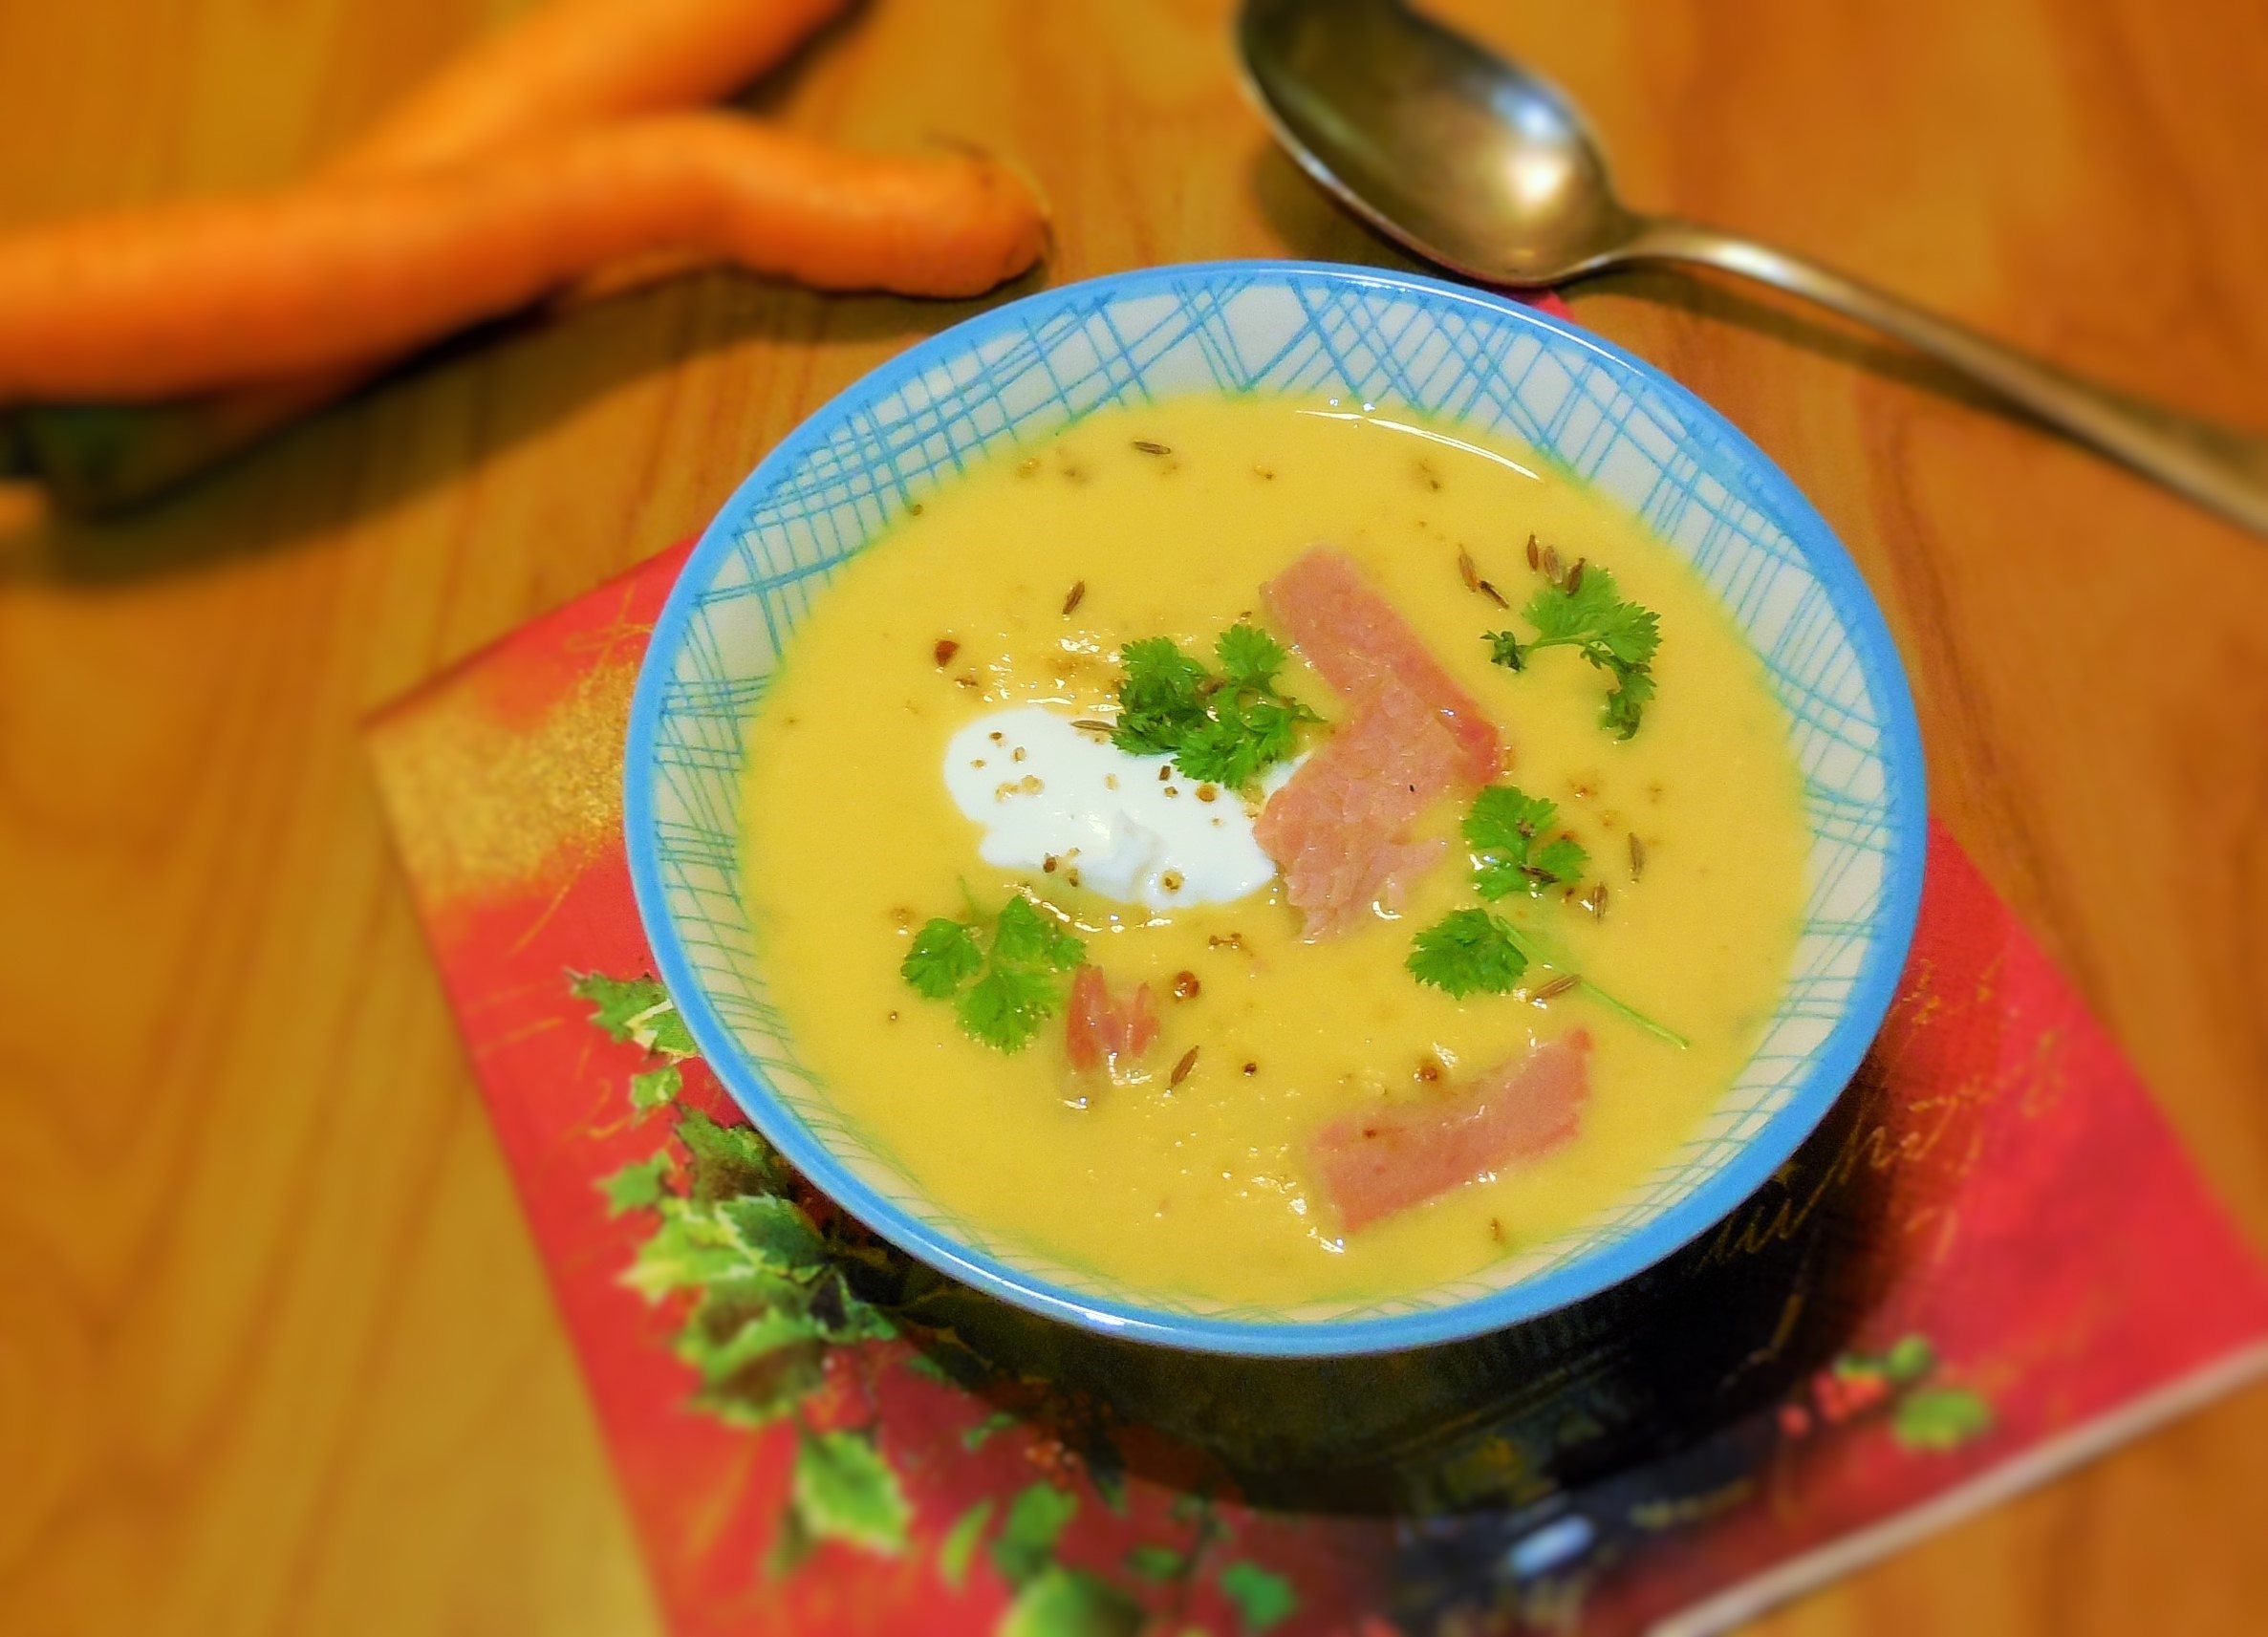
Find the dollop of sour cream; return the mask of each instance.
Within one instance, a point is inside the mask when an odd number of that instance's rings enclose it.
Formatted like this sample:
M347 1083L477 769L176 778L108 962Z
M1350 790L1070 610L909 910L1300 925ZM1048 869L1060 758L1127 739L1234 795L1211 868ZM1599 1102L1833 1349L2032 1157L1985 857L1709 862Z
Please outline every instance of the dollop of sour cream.
M1264 887L1277 872L1252 834L1256 809L1231 789L1180 777L1167 756L1141 756L1120 750L1099 732L1072 726L1073 718L1041 706L1017 706L991 713L960 729L948 744L941 772L959 809L983 829L979 856L995 866L1052 872L1087 890L1156 911L1242 899ZM1264 798L1290 776L1292 764L1273 768L1262 786Z

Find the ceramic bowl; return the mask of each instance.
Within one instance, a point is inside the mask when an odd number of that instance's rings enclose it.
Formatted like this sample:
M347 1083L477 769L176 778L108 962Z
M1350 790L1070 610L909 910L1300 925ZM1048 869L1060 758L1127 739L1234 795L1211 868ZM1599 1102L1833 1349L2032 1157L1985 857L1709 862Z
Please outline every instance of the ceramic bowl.
M1246 262L1160 268L1066 286L985 312L912 349L841 393L759 463L701 538L659 621L633 704L626 774L626 837L637 901L659 972L704 1056L750 1119L810 1181L910 1255L1001 1299L1083 1327L1180 1347L1260 1355L1333 1355L1420 1346L1509 1326L1599 1291L1659 1260L1725 1216L1786 1159L1843 1090L1889 1005L1917 915L1925 841L1924 774L1909 689L1876 605L1844 548L1791 483L1725 419L1649 364L1513 300L1428 279L1336 266ZM740 813L745 727L787 643L839 567L928 492L983 455L1045 441L1101 407L1193 392L1331 395L1458 420L1520 442L1633 509L1713 586L1762 658L1791 722L1811 830L1805 917L1791 975L1754 1057L1691 1138L1636 1189L1559 1239L1460 1280L1374 1302L1260 1308L1182 1300L1060 1264L939 1208L878 1143L845 1121L785 1033L744 908Z

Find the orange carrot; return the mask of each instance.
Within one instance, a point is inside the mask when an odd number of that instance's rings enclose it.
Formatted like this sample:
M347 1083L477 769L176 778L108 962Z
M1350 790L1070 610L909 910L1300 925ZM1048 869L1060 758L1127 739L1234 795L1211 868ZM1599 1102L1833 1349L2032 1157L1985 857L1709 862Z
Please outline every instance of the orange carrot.
M400 179L319 183L253 200L189 204L73 223L0 239L0 399L144 399L375 356L525 306L592 269L671 251L708 256L826 290L877 289L912 295L973 296L1031 267L1044 247L1044 215L1028 189L1003 166L971 156L858 157L729 114L661 115L553 138L465 167Z
M814 31L846 9L850 0L539 0L537 10L461 53L326 168L331 177L372 178L451 165L568 129L713 102L760 77Z
M369 178L471 160L516 141L629 114L695 106L760 78L812 32L845 10L851 0L537 0L538 9L453 58L328 168L331 177ZM380 374L389 362L381 356L280 380L260 380L177 404L113 405L97 418L28 406L20 412L52 482L85 509L101 509L156 492ZM559 293L562 304L595 300L713 258L667 252L596 269Z

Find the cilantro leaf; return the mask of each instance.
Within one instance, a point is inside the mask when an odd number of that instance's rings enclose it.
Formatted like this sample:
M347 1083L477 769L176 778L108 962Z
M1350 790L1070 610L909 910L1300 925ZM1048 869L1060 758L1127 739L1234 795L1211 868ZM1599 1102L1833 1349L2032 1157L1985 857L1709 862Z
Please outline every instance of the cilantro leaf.
M918 992L931 999L947 999L983 965L973 928L943 916L928 920L915 937L911 949L900 965L900 974Z
M1509 993L1517 986L1530 962L1511 925L1481 908L1455 911L1416 936L1405 966L1417 980L1461 999L1476 992Z
M1288 657L1285 650L1275 639L1247 622L1240 622L1224 631L1217 640L1215 653L1224 675L1233 683L1255 689L1272 689L1275 675Z
M1011 897L999 913L994 931L992 958L996 965L1043 966L1059 971L1074 970L1084 959L1084 944L1038 910L1028 898L1019 895Z
M1120 748L1134 754L1166 754L1172 752L1184 737L1208 718L1199 689L1210 678L1203 665L1183 653L1170 638L1158 637L1127 643L1121 650L1122 676L1118 688L1120 712L1112 741Z
M1616 668L1646 666L1652 660L1659 644L1658 618L1652 611L1621 599L1611 571L1586 564L1581 573L1543 587L1530 601L1523 614L1539 631L1535 645L1578 645L1594 656L1592 662Z
M1462 824L1462 833L1472 852L1474 886L1481 897L1493 900L1520 891L1539 896L1552 887L1578 879L1588 863L1587 851L1568 835L1542 839L1557 815L1556 804L1508 786L1493 786L1481 790Z
M1655 684L1649 671L1641 667L1626 670L1620 674L1617 684L1609 694L1600 713L1601 725L1624 740L1631 738L1638 728L1644 708L1655 696Z
M1580 562L1565 574L1553 574L1523 610L1523 615L1536 630L1536 637L1523 643L1513 630L1484 634L1494 662L1520 673L1539 651L1557 646L1574 647L1592 664L1616 678L1600 715L1601 726L1624 741L1633 736L1656 690L1650 669L1660 644L1659 619L1653 612L1621 598L1611 571Z
M1250 623L1241 622L1220 633L1214 647L1223 674L1216 678L1166 637L1127 643L1121 650L1123 672L1118 690L1119 710L1112 743L1133 754L1170 755L1177 769L1186 778L1245 790L1270 766L1294 755L1298 723L1319 720L1309 708L1277 691L1274 678L1289 656L1279 642Z
M1209 720L1187 735L1173 751L1175 765L1183 777L1202 782L1213 782L1235 789L1256 775L1260 764L1254 744L1238 720L1227 716Z
M1520 929L1478 907L1455 912L1417 936L1405 964L1415 978L1461 999L1476 992L1511 993L1533 964L1560 972L1563 978L1544 996L1569 986L1681 1050L1691 1045L1689 1039L1659 1023L1568 967L1566 953L1546 931ZM1460 828L1471 852L1475 892L1490 901L1523 891L1533 896L1580 877L1588 863L1587 851L1569 835L1542 839L1557 813L1556 805L1509 786L1490 786L1478 794Z
M963 1030L986 1045L1012 1055L1025 1047L1063 1002L1062 986L1047 972L1034 969L994 966L966 990L957 1002L957 1014Z
M915 990L933 1000L953 1000L961 1028L977 1040L1006 1052L1020 1051L1064 1005L1069 991L1060 975L1075 970L1085 959L1085 944L1026 896L1010 896L985 931L980 925L939 917L923 925L899 970Z
M1215 718L1186 738L1175 754L1175 765L1184 777L1242 789L1276 763L1289 758L1296 751L1296 723L1315 719L1304 706L1271 698L1238 698L1218 695Z

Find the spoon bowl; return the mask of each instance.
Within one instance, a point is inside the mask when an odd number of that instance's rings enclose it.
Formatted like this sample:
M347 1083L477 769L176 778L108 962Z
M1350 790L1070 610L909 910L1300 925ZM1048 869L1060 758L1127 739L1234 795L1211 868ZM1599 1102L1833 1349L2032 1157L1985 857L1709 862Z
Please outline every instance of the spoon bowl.
M1294 160L1353 212L1415 253L1474 279L1516 287L1542 287L1596 270L1631 239L1642 223L1615 199L1602 149L1573 103L1543 77L1481 50L1472 41L1388 0L1250 0L1238 19L1240 52L1258 102Z

